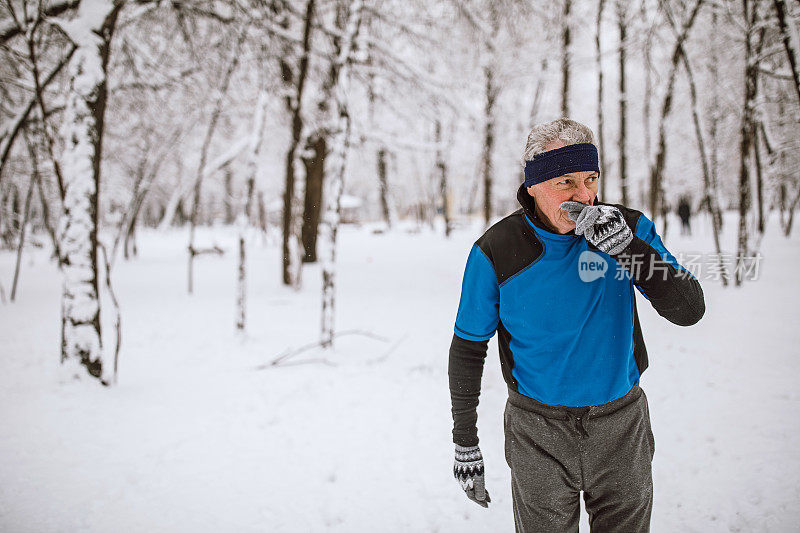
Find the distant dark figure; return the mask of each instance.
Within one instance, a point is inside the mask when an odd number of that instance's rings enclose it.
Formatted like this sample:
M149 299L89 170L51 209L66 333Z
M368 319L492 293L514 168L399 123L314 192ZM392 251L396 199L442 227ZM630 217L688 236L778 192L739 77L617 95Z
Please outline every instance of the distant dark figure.
M682 196L679 201L677 208L677 213L681 221L681 235L691 235L691 229L690 225L691 215L691 207L688 200L686 196Z

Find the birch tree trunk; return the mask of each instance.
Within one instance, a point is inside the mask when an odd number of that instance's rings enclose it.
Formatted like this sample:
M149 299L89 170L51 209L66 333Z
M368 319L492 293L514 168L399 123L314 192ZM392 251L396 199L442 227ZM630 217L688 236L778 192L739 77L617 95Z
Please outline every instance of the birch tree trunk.
M388 183L387 166L387 152L386 148L382 146L377 153L377 168L381 208L384 220L390 231L394 224L394 219L392 207L390 201L390 191Z
M650 161L652 156L651 114L651 108L653 89L653 75L654 69L652 60L653 38L656 27L656 23L652 22L648 30L644 45L643 55L645 80L645 93L642 109L643 138L644 142L644 155L646 161ZM645 191L646 183L640 183L637 200L640 205L645 205L647 196ZM648 21L646 5L642 4L642 11L643 20L646 24Z
M488 227L492 218L492 184L493 180L492 171L492 158L494 142L494 108L498 90L496 88L494 82L494 75L491 66L484 66L485 86L485 121L484 142L482 164L482 171L484 190L484 223Z
M719 78L717 65L718 57L718 17L717 8L714 8L712 14L712 27L711 58L709 66L712 83L712 97L710 127L710 144L711 142L710 157L711 187L709 192L714 198L718 198L718 156L719 150L718 127L720 113L719 94ZM712 209L710 202L707 205L712 217L712 223L718 233L722 231L723 227L723 220L721 208L717 205L717 210Z
M741 260L749 254L749 230L747 222L747 217L751 207L752 198L750 172L752 165L752 160L755 131L755 101L757 93L757 85L758 63L753 60L754 52L753 34L757 16L757 6L752 4L747 0L743 0L742 4L746 27L744 64L745 68L745 89L740 131L739 205L739 220L737 246L737 260ZM740 286L743 280L742 268L735 268L735 285Z
M571 40L570 29L570 20L571 0L564 0L562 27L562 76L561 105L561 117L569 117L569 89L570 67L571 58L570 55L570 44Z
M339 54L335 59L337 66L335 81L332 87L336 106L330 119L331 143L331 151L326 160L330 167L325 184L323 199L325 206L320 227L320 236L323 284L322 289L322 303L321 346L325 349L332 349L335 327L336 241L341 209L341 199L347 155L349 147L350 120L347 100L350 78L350 69L355 41L357 37L362 17L362 0L352 0L349 5L347 24L340 42Z
M315 0L308 0L306 7L301 55L299 60L295 82L295 92L293 97L286 96L292 113L291 140L286 156L283 224L283 283L296 289L300 288L302 281L302 265L303 247L301 241L305 187L304 175L298 151L303 137L303 126L302 103L307 75L311 42L311 32L314 15ZM288 70L285 63L282 59L282 70Z
M246 233L251 218L253 187L258 168L258 162L260 157L266 122L267 107L269 98L267 93L263 88L259 95L254 119L252 136L248 147L246 167L246 181L248 185L248 194L241 201L242 207L238 221L238 239L239 243L237 287L237 314L236 329L242 331L246 328Z
M625 70L626 64L626 40L627 36L626 32L627 24L626 18L627 4L622 0L617 0L616 6L619 35L619 47L618 51L619 69L619 130L618 137L619 169L621 193L621 203L628 206L627 158L626 145L627 115L627 107L626 74Z
M752 141L756 175L756 197L757 211L756 230L763 237L765 225L763 187L763 179L762 164L760 154L759 137L754 124Z
M229 164L226 164L223 171L224 173L224 192L225 224L229 225L235 223L234 204L234 198L232 180L233 180L232 171Z
M313 263L317 261L317 245L319 225L323 202L323 186L325 174L324 166L327 149L327 140L325 135L312 135L306 139L306 152L314 155L302 158L305 170L306 180L303 215L302 240L304 251L303 262L308 263Z
M75 375L81 375L80 366L106 386L112 382L112 365L104 363L101 332L97 250L98 200L104 117L106 103L107 79L106 74L110 42L122 2L106 0L84 0L80 4L76 18L60 24L77 48L71 58L68 67L69 76L63 125L60 132L64 141L63 161L64 193L63 213L60 221L59 232L61 252L59 263L63 274L62 311L61 362Z
M452 228L450 213L450 209L448 193L447 173L447 167L444 156L444 151L442 145L442 127L440 119L435 121L435 141L437 146L436 151L436 167L439 177L439 195L441 199L442 212L444 221L444 226L445 236L449 238Z
M388 168L387 163L388 149L382 141L377 148L376 155L377 172L379 191L379 197L382 216L386 226L387 230L391 230L395 223L394 210L390 198L391 193L388 181ZM375 77L373 67L373 54L372 47L368 47L367 59L365 65L368 71L368 82L367 86L368 98L368 123L370 128L375 128L374 112L376 99L375 86ZM433 74L433 68L429 67L430 74ZM364 32L369 33L369 27Z
M596 24L595 44L596 52L596 65L598 73L598 86L597 101L598 123L597 130L598 136L600 167L599 195L601 199L605 200L605 182L607 181L605 159L604 125L603 102L604 81L602 63L601 32L602 17L605 5L605 0L599 0Z

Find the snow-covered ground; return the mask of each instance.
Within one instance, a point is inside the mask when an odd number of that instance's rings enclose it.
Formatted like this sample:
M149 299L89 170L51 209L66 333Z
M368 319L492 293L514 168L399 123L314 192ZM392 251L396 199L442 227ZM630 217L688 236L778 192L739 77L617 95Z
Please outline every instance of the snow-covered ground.
M506 392L492 340L479 413L479 427L492 503L486 510L467 500L451 475L453 453L447 381L447 356L464 263L478 229L460 229L448 240L426 229L415 235L401 230L382 235L347 226L340 233L337 330L343 332L333 353L304 352L286 360L326 359L293 366L258 368L288 350L316 341L320 323L320 267L305 269L303 288L298 294L280 285L278 248L255 237L250 242L247 334L235 334L235 232L230 228L206 229L202 237L227 249L224 257L204 256L197 261L194 296L186 293L186 232L140 234L138 259L118 262L113 279L122 310L123 343L117 386L105 389L88 380L71 380L58 363L60 276L44 250L26 251L17 302L0 306L0 530L11 532L90 531L94 532L419 531L488 532L513 531L508 467L503 456L502 415ZM653 532L796 531L800 522L800 305L800 237L782 238L773 218L764 239L758 280L736 290L705 279L706 315L696 327L680 328L660 318L641 297L640 312L651 363L641 382L649 397L655 439ZM712 252L710 233L701 227L693 238L681 237L673 221L666 245L674 252ZM13 253L0 253L0 278L8 294L14 263ZM731 252L736 221L731 212L724 238ZM105 315L106 344L111 342L112 317Z

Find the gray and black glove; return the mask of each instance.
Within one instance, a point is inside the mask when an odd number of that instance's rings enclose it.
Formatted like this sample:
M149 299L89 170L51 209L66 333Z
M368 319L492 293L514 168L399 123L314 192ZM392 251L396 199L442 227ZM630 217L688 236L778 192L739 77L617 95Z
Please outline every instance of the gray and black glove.
M469 499L474 501L483 507L488 507L488 504L491 500L489 495L485 488L484 467L482 455L478 446L466 447L455 445L455 459L453 471L456 478Z
M622 214L616 207L605 205L593 206L574 201L565 201L559 207L566 211L569 217L576 222L575 235L583 235L588 242L602 252L612 255L620 253L633 240L633 235Z

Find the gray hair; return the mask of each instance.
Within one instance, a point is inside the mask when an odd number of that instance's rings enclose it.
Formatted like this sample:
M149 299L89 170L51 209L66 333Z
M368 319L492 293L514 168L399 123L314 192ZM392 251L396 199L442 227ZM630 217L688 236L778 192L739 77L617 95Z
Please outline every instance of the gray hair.
M564 117L545 123L534 126L528 136L522 164L533 159L534 155L541 153L545 151L545 146L551 142L558 139L568 145L582 143L590 143L594 144L594 136L592 130L588 127L576 121Z

